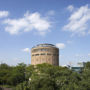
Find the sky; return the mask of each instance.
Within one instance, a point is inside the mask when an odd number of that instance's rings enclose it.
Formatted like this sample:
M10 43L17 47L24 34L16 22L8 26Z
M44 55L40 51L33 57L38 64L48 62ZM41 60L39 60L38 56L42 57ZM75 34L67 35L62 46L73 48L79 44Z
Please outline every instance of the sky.
M16 65L19 63L23 62L27 64L31 64L31 62L30 49L34 46L38 44L44 43L48 43L56 45L59 49L60 53L59 58L59 65L68 65L70 64L75 65L79 62L85 62L90 61L90 0L0 0L0 63L6 63L10 65Z

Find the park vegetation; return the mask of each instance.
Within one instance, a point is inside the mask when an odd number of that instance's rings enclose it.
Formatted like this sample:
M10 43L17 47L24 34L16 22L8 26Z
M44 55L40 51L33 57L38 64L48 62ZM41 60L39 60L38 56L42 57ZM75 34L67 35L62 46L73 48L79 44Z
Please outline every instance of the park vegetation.
M6 64L0 64L0 86L7 87L11 87L12 89L13 90L90 90L90 62L87 62L85 65L85 66L82 71L83 72L77 73L79 72L75 72L71 70L66 67L57 66L53 66L48 64L40 64L35 66L31 65L27 65L23 63L21 63L16 66L10 66Z

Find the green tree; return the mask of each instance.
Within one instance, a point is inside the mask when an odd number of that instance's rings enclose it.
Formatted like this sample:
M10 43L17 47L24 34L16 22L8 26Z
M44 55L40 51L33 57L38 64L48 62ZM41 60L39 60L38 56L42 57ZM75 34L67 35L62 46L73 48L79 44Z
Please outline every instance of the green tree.
M81 76L82 76L81 86L83 89L84 90L90 90L90 62L88 62L85 64L85 68L84 68Z
M25 81L25 71L26 65L22 63L18 64L15 68L14 66L13 70L11 74L11 77L9 78L10 84L15 86L16 85L24 81Z
M8 66L8 65L3 63L3 64L0 65L0 84L7 84L8 82L8 78L9 78L12 71L12 67Z

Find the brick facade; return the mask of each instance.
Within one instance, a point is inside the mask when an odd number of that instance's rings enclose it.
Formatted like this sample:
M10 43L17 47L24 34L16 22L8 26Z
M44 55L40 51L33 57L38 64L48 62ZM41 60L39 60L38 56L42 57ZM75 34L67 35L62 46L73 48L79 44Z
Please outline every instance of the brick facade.
M59 49L53 45L51 44L40 44L36 46L31 49L31 64L34 65L39 64L46 63L57 66L59 65Z

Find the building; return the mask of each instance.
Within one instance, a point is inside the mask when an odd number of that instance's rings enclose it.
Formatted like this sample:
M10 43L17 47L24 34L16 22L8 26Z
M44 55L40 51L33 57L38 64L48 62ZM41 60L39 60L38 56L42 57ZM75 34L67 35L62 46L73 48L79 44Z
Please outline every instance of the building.
M81 73L84 67L71 67L71 70L76 72Z
M80 62L79 61L78 66L74 67L71 67L71 70L76 72L80 72L78 73L82 72L83 68L84 68L86 63L84 62Z
M39 64L46 63L57 66L59 65L59 50L55 45L49 44L40 44L36 46L31 49L31 64L34 65Z
M72 70L73 71L80 73L81 73L85 66L86 62L79 62L78 61L77 66L72 66L68 65L64 66Z

